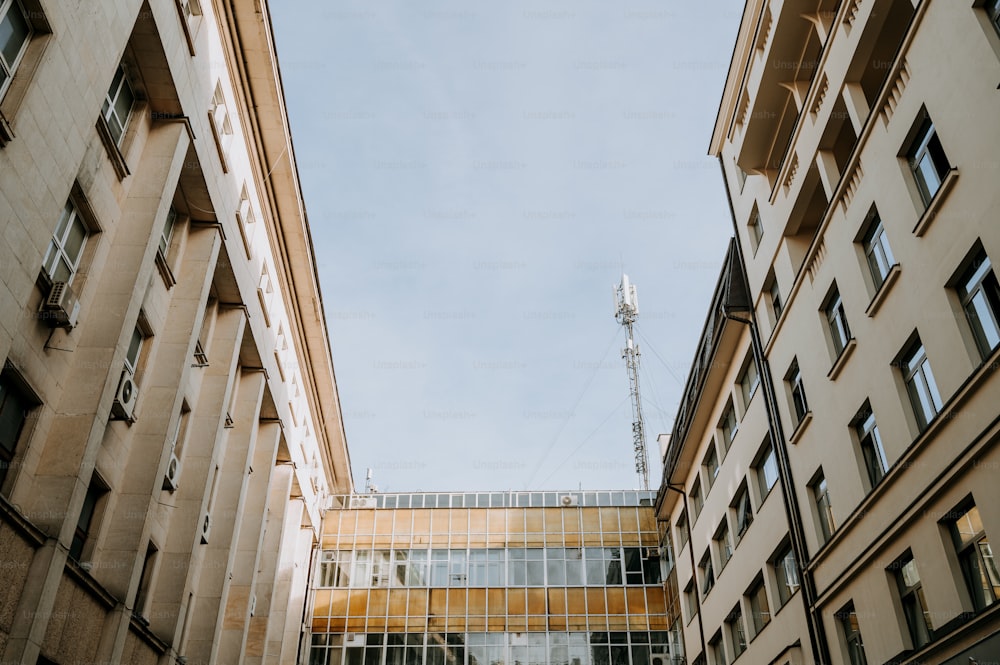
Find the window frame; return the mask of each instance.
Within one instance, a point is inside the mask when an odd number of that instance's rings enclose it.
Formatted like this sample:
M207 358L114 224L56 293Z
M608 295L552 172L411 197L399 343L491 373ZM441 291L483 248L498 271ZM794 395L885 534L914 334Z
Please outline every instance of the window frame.
M0 425L15 425L8 431L9 437L0 437L0 491L6 483L11 470L21 451L21 444L29 427L30 412L40 404L36 397L26 389L21 378L12 371L0 371ZM8 438L9 447L3 443L3 438ZM0 430L0 436L4 431Z
M908 142L905 154L909 170L916 183L923 204L928 207L939 192L949 171L952 167L943 148L939 134L933 121L924 110L915 124L916 129L912 139ZM932 173L936 182L932 182L926 178Z
M983 612L1000 600L1000 574L977 505L970 501L950 513L956 516L948 522L963 581L969 594L975 612ZM958 524L963 518L968 518L968 531L962 531ZM975 511L976 520L969 516ZM964 537L965 532L970 535Z
M1000 285L990 259L979 242L973 250L954 280L954 289L971 330L981 360L985 360L995 353L1000 346ZM984 317L989 326L984 325Z
M762 576L758 576L747 590L744 595L747 599L751 620L750 624L753 628L753 637L755 637L771 622L771 617L770 602L768 598L766 585ZM763 599L763 608L762 608L760 600Z
M783 608L801 587L801 580L797 561L790 543L784 543L770 561L774 571L778 593L779 602L778 609Z
M14 8L18 8L20 16L27 28L27 32L12 61L8 63L5 56L0 50L0 74L3 78L0 82L0 100L7 92L17 73L18 68L23 61L30 43L37 33L32 21L20 0L0 0L0 23L2 23Z
M793 419L793 426L796 427L805 419L806 415L810 412L801 371L797 358L794 358L785 377L785 381L788 387L790 407L790 414Z
M719 560L719 569L720 573L726 566L733 556L734 548L731 536L728 527L727 519L723 517L719 526L716 530L713 536L713 545L718 552Z
M935 640L933 625L927 603L922 588L922 582L917 569L915 559L911 551L908 551L889 567L896 581L898 594L909 636L914 649L920 649ZM907 570L911 571L916 580L914 584L910 584L907 580ZM924 634L919 634L922 627Z
M748 411L750 403L760 385L760 374L752 354L749 354L746 362L739 375L738 382L740 386L740 392L743 400L744 414ZM748 379L751 375L751 369L754 378L752 382L748 382Z
M715 586L716 578L713 561L710 548L706 550L698 565L699 575L699 589L702 599L707 598L709 594Z
M100 528L107 496L110 492L110 487L94 472L87 488L83 504L74 529L73 536L68 553L73 560L79 563L85 561L84 557L92 552L95 539Z
M727 631L729 634L733 649L733 660L735 660L746 651L749 642L746 629L746 625L743 619L742 609L739 602L729 613L725 621Z
M887 280L893 268L899 265L895 258L882 220L877 208L873 206L866 221L864 229L860 237L860 243L876 293L880 290Z
M675 528L677 529L677 541L679 545L679 551L684 549L688 542L688 518L686 509L685 511L683 508L675 524Z
M116 148L121 149L137 104L140 100L135 87L131 82L127 64L122 60L117 66L109 88L106 93L100 116L108 130L112 141ZM117 107L122 92L126 87L131 98L129 106L124 119L118 118L119 111ZM119 125L117 129L110 121L112 114Z
M809 485L813 500L813 504L816 511L817 523L821 546L827 543L836 531L836 522L833 515L832 502L830 496L829 485L821 467Z
M721 438L723 447L726 452L731 448L738 433L740 423L739 418L737 418L735 406L732 399L730 398L721 416L718 427L722 434Z
M857 439L866 476L870 489L874 489L882 480L888 472L890 468L878 424L869 402L867 400L852 420L852 428Z
M776 451L772 441L768 437L758 453L756 459L752 467L757 478L758 488L761 494L761 501L763 501L778 483L779 479L779 472ZM773 481L768 485L766 470L770 465L773 469Z
M784 305L782 300L780 286L775 275L772 275L767 286L771 309L775 318L775 325L780 318L784 310Z
M843 608L834 614L839 626L845 650L850 661L850 665L868 665L857 613L852 599Z
M834 282L822 308L826 319L826 327L833 345L835 359L841 356L853 338L847 319L843 300L840 294L836 282Z
M693 517L694 521L697 521L704 507L704 496L701 487L700 473L692 483L688 496L693 509Z
M707 482L707 487L709 492L718 476L720 470L720 466L718 452L713 438L709 443L708 450L703 458L702 467L706 470Z
M915 335L912 341L906 345L896 364L900 371L916 422L918 431L922 432L932 423L941 411L943 404L927 354L919 335ZM925 404L925 398L930 401ZM929 406L931 411L925 410Z
M735 546L741 542L743 537L754 521L754 512L749 490L748 485L744 479L737 490L730 506L734 511L735 517L734 527L735 539Z
M230 171L229 155L235 136L235 126L226 99L221 80L218 80L209 103L208 114L210 124L224 174Z
M63 208L43 259L42 270L45 277L51 283L62 281L71 284L81 266L88 239L91 234L91 230L77 204L70 196ZM82 229L83 233L75 258L71 260L65 246L67 238L69 238L71 230L78 225ZM57 280L54 275L59 271L59 263L64 263L70 274L65 278ZM60 234L60 228L65 222L65 226ZM52 262L52 269L48 266Z
M755 205L753 210L747 223L747 230L753 256L755 256L761 244L764 233L761 216L758 209Z

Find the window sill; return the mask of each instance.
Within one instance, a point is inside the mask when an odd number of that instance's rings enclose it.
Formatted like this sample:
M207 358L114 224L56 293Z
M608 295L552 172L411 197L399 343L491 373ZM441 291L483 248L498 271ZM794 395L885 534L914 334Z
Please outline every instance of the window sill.
M893 265L879 289L876 293L866 310L867 317L874 317L876 313L886 298L891 288L898 279L902 267L898 263Z
M959 172L957 168L952 168L945 177L935 195L928 204L926 208L912 231L915 236L919 237L923 236L929 226L936 218L944 201L952 189L959 176Z
M155 258L155 265L167 289L171 289L176 283L176 278L161 251L157 250Z
M103 144L106 152L120 181L131 174L123 154L112 136L106 121L102 118L99 118L96 125L97 130Z
M804 432L813 419L812 410L806 412L803 417L796 426L789 438L789 444L796 445L803 435Z
M832 381L836 380L837 377L845 365L848 359L852 354L857 345L856 338L851 338L848 342L835 361L828 373L827 378Z

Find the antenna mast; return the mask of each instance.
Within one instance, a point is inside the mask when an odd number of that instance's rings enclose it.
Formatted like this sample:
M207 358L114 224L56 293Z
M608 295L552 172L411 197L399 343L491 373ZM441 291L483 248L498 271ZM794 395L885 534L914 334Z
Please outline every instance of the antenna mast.
M633 326L638 314L638 304L635 284L630 284L628 276L623 274L621 282L615 289L615 318L626 330L626 346L622 352L629 376L633 415L633 444L635 459L635 469L641 478L644 491L649 489L649 478L644 424L642 412L638 372L640 351L638 345L634 343Z

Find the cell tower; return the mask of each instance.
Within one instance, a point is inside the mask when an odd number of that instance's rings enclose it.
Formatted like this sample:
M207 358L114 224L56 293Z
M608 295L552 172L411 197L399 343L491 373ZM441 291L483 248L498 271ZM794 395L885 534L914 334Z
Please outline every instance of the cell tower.
M643 490L649 490L649 478L644 424L642 412L638 373L640 352L638 345L634 343L633 326L638 314L638 305L636 287L630 283L627 275L623 274L621 282L615 289L615 318L626 330L626 345L622 352L629 376L633 415L632 429L636 471L642 479Z

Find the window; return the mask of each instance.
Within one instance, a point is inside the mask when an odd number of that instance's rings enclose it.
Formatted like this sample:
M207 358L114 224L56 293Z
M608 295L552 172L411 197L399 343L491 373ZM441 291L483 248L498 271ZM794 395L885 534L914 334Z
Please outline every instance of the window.
M743 535L749 527L753 520L753 512L746 484L744 483L737 492L732 506L735 511L736 517L735 527L737 540L741 539Z
M163 228L160 235L158 249L160 255L166 258L177 219L177 213L172 205L168 210Z
M962 510L960 515L952 522L951 529L966 586L970 594L975 611L980 611L996 602L1000 597L1000 574L982 523L978 508L973 505Z
M3 484L14 458L18 442L26 420L26 414L31 405L7 374L0 374L0 488Z
M720 572L726 565L731 558L733 549L727 522L723 519L713 538L716 549L718 553L720 565Z
M993 26L1000 35L1000 0L987 0L986 7L989 18Z
M676 523L677 539L679 545L679 549L683 549L688 541L688 529L687 516L685 511L682 511Z
M800 369L798 365L797 360L793 360L785 379L790 393L794 422L796 426L802 421L808 411L808 406Z
M136 373L141 350L143 344L144 336L140 329L137 325L133 330L129 345L126 353L125 362L125 366L133 375Z
M776 455L772 445L769 440L762 451L758 456L758 461L755 465L755 470L760 491L762 498L767 496L777 481L778 473Z
M210 105L209 116L214 136L221 159L224 172L228 172L228 154L233 138L233 128L220 81L216 86Z
M712 665L727 665L726 655L721 632L717 632L715 636L709 641L709 649L712 655Z
M929 117L924 117L917 133L906 155L911 170L914 176L924 204L929 204L939 189L946 175L951 168L933 123Z
M91 479L78 520L68 555L75 560L80 561L86 546L92 538L92 529L95 525L95 519L99 514L103 506L103 499L109 490L95 474Z
M851 335L844 310L843 302L835 284L824 305L824 311L833 344L835 356L839 357L846 347Z
M43 270L46 276L52 281L71 282L79 267L84 245L88 235L86 227L76 207L71 201L67 201L61 215L52 239L49 244L43 263Z
M832 507L827 483L821 469L816 478L811 485L811 489L816 508L821 537L821 543L827 542L835 530L835 524L832 511Z
M688 622L694 617L697 612L697 600L694 589L694 580L690 580L684 590L685 606L687 614Z
M102 117L106 122L115 145L120 146L122 141L133 106L136 100L135 94L126 74L123 63L118 65L102 107Z
M135 601L133 605L133 614L137 616L146 616L146 607L151 589L156 555L158 551L154 543L149 542L146 551L141 572L139 585L137 588Z
M253 235L254 231L255 218L247 186L244 184L242 188L237 211L238 225L244 245L244 248L248 259L252 258Z
M881 481L888 469L888 463L876 421L870 406L867 401L854 420L854 427L857 435L868 480L872 489Z
M719 427L722 431L723 448L728 451L731 446L739 428L739 423L736 417L735 410L731 401L726 408L719 425Z
M696 479L692 485L689 495L694 518L696 521L703 507L703 498L702 496L700 480Z
M708 487L710 489L718 475L719 471L718 457L714 441L711 441L709 445L709 449L704 459L703 464L704 468L705 468Z
M191 20L194 17L199 17L202 13L201 5L199 0L181 0L181 6L185 19Z
M973 332L978 349L983 359L991 355L1000 343L1000 325L997 320L1000 315L1000 287L988 257L980 247L973 256L967 269L962 273L956 288L964 310Z
M349 582L351 551L340 552L332 550L321 551L321 556L319 564L317 587L347 587Z
M923 346L918 337L901 358L899 365L917 422L918 428L922 431L933 419L941 409L942 403L930 365Z
M899 591L901 603L914 649L918 649L929 643L933 638L933 625L923 592L920 577L912 554L908 552L905 556L891 566L894 571Z
M706 551L699 564L699 568L701 581L701 593L703 598L707 596L714 586L715 578L712 560L710 552Z
M763 230L760 216L758 211L755 208L748 225L748 233L750 241L751 250L755 255L759 247L763 234Z
M726 621L726 625L730 636L733 647L733 655L734 659L738 658L747 648L747 643L746 634L741 609L738 604L730 613Z
M869 267L876 291L880 288L885 281L891 269L896 264L878 212L873 209L866 231L862 238L863 249Z
M849 602L843 609L836 613L835 618L837 618L842 629L847 651L850 661L850 665L867 665L867 662L857 616L853 602Z
M749 358L745 367L742 371L739 380L743 402L745 412L752 397L755 393L760 381L759 374L753 359Z
M0 96L4 93L22 57L31 38L33 30L25 12L18 0L0 0Z
M771 619L766 589L763 579L758 579L746 594L748 600L751 613L751 624L753 627L754 635L759 634Z
M785 545L774 558L773 563L779 597L779 607L784 606L800 586L796 560L790 545Z
M775 317L775 323L780 318L783 307L779 285L777 279L772 275L770 282L767 288L770 297L772 309Z

